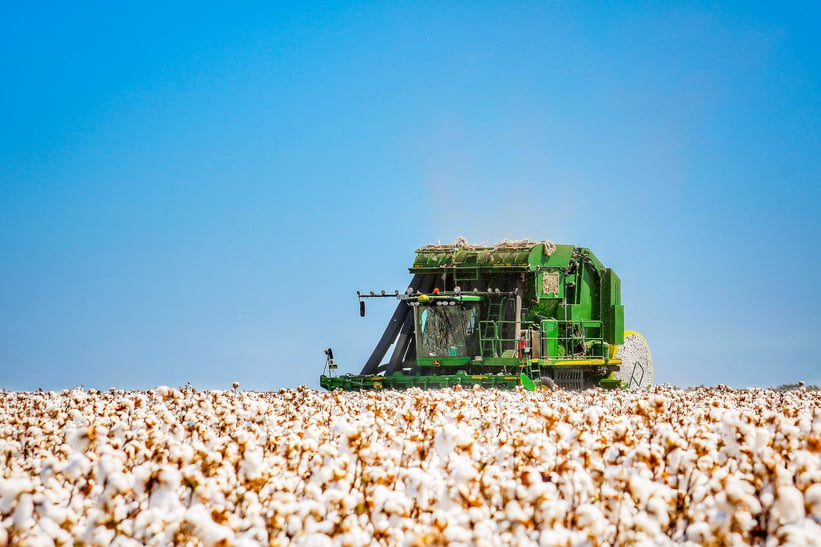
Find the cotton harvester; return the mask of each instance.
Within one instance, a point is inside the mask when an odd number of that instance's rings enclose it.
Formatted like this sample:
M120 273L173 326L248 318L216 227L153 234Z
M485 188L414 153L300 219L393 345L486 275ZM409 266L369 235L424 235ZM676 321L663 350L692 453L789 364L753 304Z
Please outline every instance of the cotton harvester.
M606 388L644 388L653 385L653 360L645 339L637 332L625 331L620 279L612 270L604 267L589 249L549 242L507 241L492 246L470 245L461 237L453 244L427 245L417 249L409 288L403 293L358 293L361 316L365 314L366 299L392 296L400 301L378 344L358 375L338 375L331 348L326 350L326 369L319 382L327 390L405 389L410 387L437 388L459 385L511 389L521 385L530 390L557 386L571 390L598 386Z

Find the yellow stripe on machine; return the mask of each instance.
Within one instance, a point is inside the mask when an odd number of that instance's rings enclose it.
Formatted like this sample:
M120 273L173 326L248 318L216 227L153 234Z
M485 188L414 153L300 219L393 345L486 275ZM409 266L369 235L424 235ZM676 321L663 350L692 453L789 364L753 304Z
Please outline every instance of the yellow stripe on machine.
M557 361L552 364L555 366L564 366L587 365L591 365L604 364L604 359L588 359L586 360L577 360Z
M553 363L553 366L566 366L589 365L604 365L606 362L602 359L590 359L586 360L575 360L557 361ZM619 360L611 360L609 364L619 364L622 362Z

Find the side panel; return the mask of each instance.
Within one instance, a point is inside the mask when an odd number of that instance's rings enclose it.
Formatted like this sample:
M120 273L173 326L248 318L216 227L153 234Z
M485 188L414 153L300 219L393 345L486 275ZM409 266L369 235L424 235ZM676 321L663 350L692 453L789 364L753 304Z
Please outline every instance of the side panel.
M624 343L624 306L619 305L617 306L611 306L607 315L607 320L605 323L605 338L608 343L613 344L620 345Z
M543 341L541 342L544 344L545 352L546 353L542 356L547 358L559 356L558 345L559 329L557 321L553 320L544 320L541 323Z
M603 277L602 298L602 302L603 306L621 305L621 286L620 279L612 269L606 269Z
M624 308L621 304L621 288L620 278L610 269L606 269L603 278L601 296L602 309L604 310L603 316L604 328L604 337L607 343L621 345L624 341Z
M566 268L570 263L572 255L573 255L574 247L570 245L557 245L555 250L547 260L544 266L550 268Z

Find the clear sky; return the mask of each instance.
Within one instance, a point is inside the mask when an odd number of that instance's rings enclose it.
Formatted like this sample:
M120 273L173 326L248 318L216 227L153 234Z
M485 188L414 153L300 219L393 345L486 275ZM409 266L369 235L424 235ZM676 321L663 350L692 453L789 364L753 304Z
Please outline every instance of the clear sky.
M226 388L238 380L243 388L264 390L308 384L317 388L326 346L333 346L342 372L358 372L392 314L394 301L372 302L367 318L359 319L355 290L405 289L416 247L461 236L476 244L528 238L589 247L621 276L627 327L644 332L655 355L657 383L762 386L798 381L821 383L821 248L818 244L821 170L821 4L810 2L439 2L335 3L7 2L0 14L0 388L19 390L88 387L146 388L161 385Z

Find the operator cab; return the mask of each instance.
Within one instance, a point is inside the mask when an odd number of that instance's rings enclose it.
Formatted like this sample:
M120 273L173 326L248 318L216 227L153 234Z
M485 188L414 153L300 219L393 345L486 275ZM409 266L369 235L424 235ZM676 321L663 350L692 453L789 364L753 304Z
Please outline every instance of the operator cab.
M479 308L480 302L478 297L440 297L434 296L427 299L419 298L414 309L417 355L421 357L471 357L479 355Z

